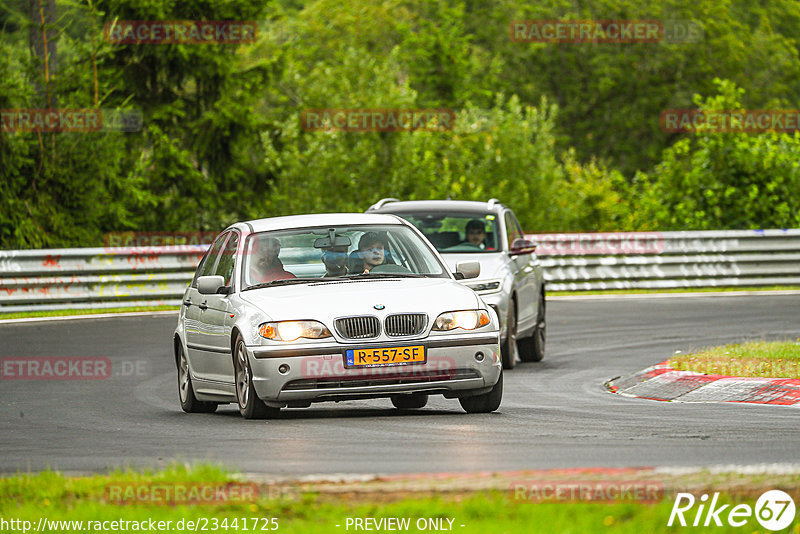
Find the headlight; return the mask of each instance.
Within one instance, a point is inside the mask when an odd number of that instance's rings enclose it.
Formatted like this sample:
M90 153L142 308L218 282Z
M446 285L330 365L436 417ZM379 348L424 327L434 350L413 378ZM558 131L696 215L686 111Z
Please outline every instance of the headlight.
M292 341L301 338L317 339L331 337L330 331L321 323L317 321L306 320L302 321L290 321L272 322L264 323L259 326L259 332L261 336L270 339L281 341Z
M473 282L465 285L471 289L477 292L484 292L495 291L499 289L501 285L501 280L487 280L485 281L477 282Z
M487 311L483 310L465 310L461 311L446 312L439 315L434 323L433 330L440 331L447 331L459 328L467 330L472 330L486 325L490 323L490 319Z

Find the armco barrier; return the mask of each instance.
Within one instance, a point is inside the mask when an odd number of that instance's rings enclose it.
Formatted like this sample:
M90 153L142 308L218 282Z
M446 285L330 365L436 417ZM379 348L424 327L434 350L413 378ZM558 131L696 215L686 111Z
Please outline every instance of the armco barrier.
M0 251L0 312L73 308L95 308L170 305L178 306L182 295L207 245L183 245L170 247L119 247L9 251Z
M540 243L537 252L545 271L549 292L614 289L678 288L783 285L800 285L800 229L693 232L662 232L583 234L529 234ZM184 245L171 247L136 247L0 251L0 313L40 309L121 307L164 304L177 306L196 265L208 245Z
M535 234L527 236L540 242L537 251L545 268L548 291L569 291L619 289L641 289L783 285L800 285L800 229L782 230L757 230L588 234Z

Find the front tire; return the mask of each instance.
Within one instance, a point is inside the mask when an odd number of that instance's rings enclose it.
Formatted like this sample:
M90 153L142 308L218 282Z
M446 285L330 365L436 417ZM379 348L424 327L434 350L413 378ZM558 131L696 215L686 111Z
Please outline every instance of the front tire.
M391 400L392 404L398 409L403 410L419 409L424 407L428 401L428 395L423 393L416 393L414 394L392 395Z
M268 407L257 395L253 385L251 368L247 359L247 354L242 336L238 335L236 341L235 346L234 365L237 399L240 413L246 419L263 419L276 416L279 412L279 408Z
M514 301L510 300L509 307L506 316L506 338L500 348L503 367L505 369L513 369L516 364L518 350L517 335L516 309Z
M459 401L463 409L468 413L489 413L498 409L502 400L503 386L503 373L501 372L497 382L490 392L481 395L459 398Z
M181 343L178 343L178 384L180 404L184 412L189 413L212 413L217 409L218 403L199 401L194 394L188 362L185 352Z

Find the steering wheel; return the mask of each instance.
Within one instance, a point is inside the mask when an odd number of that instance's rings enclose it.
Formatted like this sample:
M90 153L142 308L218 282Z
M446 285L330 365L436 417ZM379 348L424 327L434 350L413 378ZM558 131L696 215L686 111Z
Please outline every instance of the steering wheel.
M400 265L392 264L383 264L377 266L370 270L371 273L402 273L411 274L412 271Z

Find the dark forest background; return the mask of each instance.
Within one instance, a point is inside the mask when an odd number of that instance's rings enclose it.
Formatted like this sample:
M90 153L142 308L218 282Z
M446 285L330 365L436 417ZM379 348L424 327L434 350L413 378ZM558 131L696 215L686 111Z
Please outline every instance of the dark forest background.
M0 109L41 108L136 109L143 115L142 131L74 133L0 132L0 248L95 246L110 231L216 231L237 220L306 212L361 211L384 196L406 199L447 198L485 200L494 196L513 207L528 232L800 227L800 135L780 133L665 133L658 124L661 110L676 108L733 109L800 109L800 3L793 0L695 0L690 2L637 0L519 2L515 0L276 0L269 2L246 0L0 0ZM693 42L629 43L519 43L509 39L509 22L522 19L651 19L688 21L703 31ZM114 45L103 40L103 24L115 20L254 20L260 29L255 43L239 45ZM299 114L306 108L450 108L458 111L455 129L447 132L308 132L300 129Z

